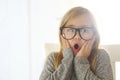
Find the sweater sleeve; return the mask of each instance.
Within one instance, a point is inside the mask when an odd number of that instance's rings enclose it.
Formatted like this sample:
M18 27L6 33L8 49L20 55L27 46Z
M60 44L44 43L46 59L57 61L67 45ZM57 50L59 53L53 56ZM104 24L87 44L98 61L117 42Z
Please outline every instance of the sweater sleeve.
M75 68L75 72L76 74L77 80L113 80L113 75L111 65L109 56L105 50L101 50L101 52L100 50L97 56L96 63L96 69L94 73L92 71L90 68L90 65L88 59L84 57L79 57L77 56L74 61Z
M55 71L54 65L53 61L54 63L54 54L50 55L47 60L45 64L44 68L40 76L39 80L70 80L70 76L72 75L72 71L73 59L73 54L71 49L70 48L66 48L65 50L64 48L63 55L64 59L63 57L62 62L56 70Z

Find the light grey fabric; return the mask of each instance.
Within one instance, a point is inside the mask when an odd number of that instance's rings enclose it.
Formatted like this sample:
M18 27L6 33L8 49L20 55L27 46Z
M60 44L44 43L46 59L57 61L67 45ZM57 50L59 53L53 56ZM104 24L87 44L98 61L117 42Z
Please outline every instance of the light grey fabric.
M110 61L109 55L108 54L105 50L101 49L100 49L97 54L96 65L97 63L96 68L96 69L93 73L91 69L90 70L90 65L88 59L83 57L74 57L73 54L72 50L69 48L67 48L63 50L63 58L62 62L57 69L58 70L55 70L54 65L54 53L51 53L48 57L45 64L44 68L40 76L39 80L113 80L113 75L111 66Z

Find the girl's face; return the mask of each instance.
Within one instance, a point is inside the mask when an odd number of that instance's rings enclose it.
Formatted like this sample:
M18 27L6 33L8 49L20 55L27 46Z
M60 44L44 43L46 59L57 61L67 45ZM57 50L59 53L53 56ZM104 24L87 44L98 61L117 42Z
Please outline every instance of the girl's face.
M92 20L86 15L84 14L79 16L78 16L69 20L64 27L77 28L82 28L89 27L87 28L93 27L92 24L93 26L92 22L93 24ZM78 30L77 29L76 35L71 39L67 40L69 43L72 49L74 54L76 55L77 53L81 48L85 42L87 40L85 40L81 38ZM82 30L84 31L81 31L82 34L85 30ZM68 37L71 37L69 36L73 34L71 34L70 33ZM87 37L89 37L88 35ZM63 38L62 37L62 39L63 39Z

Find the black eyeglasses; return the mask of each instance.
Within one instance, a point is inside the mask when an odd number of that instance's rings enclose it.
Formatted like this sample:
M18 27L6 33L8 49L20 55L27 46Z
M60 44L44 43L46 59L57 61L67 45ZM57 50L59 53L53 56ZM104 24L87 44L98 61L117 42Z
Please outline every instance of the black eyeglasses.
M78 30L79 34L79 35L82 39L87 40L88 40L92 39L95 32L95 29L92 27L87 27L79 28L65 27L60 27L62 37L65 39L69 40L74 38L76 35Z

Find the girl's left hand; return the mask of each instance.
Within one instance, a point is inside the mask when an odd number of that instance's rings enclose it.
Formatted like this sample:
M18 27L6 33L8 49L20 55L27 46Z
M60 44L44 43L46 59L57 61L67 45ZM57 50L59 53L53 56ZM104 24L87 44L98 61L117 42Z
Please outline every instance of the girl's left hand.
M94 41L95 41L95 37L93 37L93 39L85 42L80 50L77 54L76 56L80 56L88 58L90 54L93 47Z

